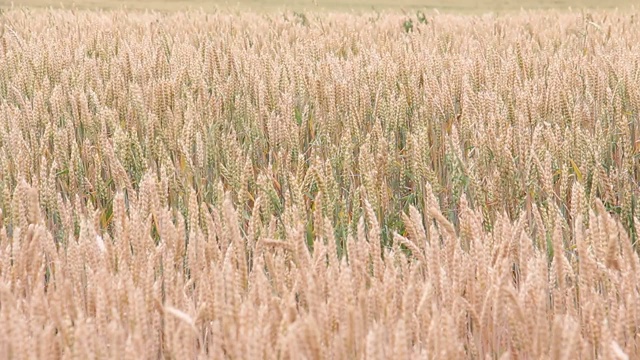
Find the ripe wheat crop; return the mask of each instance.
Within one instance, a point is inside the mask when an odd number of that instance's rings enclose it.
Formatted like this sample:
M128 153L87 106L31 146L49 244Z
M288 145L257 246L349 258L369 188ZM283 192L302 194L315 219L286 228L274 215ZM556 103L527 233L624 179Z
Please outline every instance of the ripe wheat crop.
M636 244L640 221L638 208L640 171L640 25L637 14L609 12L524 12L501 17L425 14L363 14L151 13L9 10L0 20L0 359L204 359L640 359L640 266Z

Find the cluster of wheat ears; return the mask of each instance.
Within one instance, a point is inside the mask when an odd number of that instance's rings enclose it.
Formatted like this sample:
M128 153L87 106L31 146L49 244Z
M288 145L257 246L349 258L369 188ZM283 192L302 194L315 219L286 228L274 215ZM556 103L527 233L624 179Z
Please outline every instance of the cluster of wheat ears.
M640 27L637 15L612 12L546 12L476 17L429 14L324 14L178 13L170 14L13 9L0 18L0 358L337 359L624 359L640 357L640 264L635 243L640 225L638 183L640 176Z

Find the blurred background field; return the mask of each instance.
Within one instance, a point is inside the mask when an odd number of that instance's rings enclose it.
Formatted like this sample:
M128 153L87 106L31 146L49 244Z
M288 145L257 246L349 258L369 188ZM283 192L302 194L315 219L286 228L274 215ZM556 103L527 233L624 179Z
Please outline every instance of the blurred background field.
M294 10L321 11L349 11L386 10L437 9L443 12L470 13L499 12L510 12L525 9L578 9L582 8L599 9L606 9L619 8L623 10L632 8L634 1L624 0L516 0L423 0L350 0L346 1L334 0L287 0L283 1L271 0L245 0L235 1L217 0L213 1L193 0L141 0L137 1L125 0L77 0L73 1L65 0L22 0L16 1L0 0L0 8L8 8L12 6L68 8L93 9L118 9L123 8L139 10L147 9L159 11L171 11L201 9L207 11L212 11L218 9L229 9L269 11Z

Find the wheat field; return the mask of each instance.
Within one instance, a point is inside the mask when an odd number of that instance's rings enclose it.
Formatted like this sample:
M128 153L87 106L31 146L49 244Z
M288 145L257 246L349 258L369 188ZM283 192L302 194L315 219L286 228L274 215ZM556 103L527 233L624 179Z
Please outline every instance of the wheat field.
M499 17L390 12L355 14L188 12L170 14L13 9L0 18L0 359L640 359L640 265L638 256L640 153L640 25L637 12L521 12Z
M214 11L218 10L255 11L262 13L276 13L284 11L342 12L351 12L360 13L364 11L381 10L401 10L412 11L430 9L436 9L442 12L460 14L480 14L490 11L500 13L507 13L524 9L556 9L565 10L571 7L578 9L584 8L593 9L619 9L627 11L634 9L634 1L626 0L134 0L0 0L0 9L8 9L16 7L57 8L97 9L110 10L126 9L135 11L151 9L157 11L186 11L195 10Z

